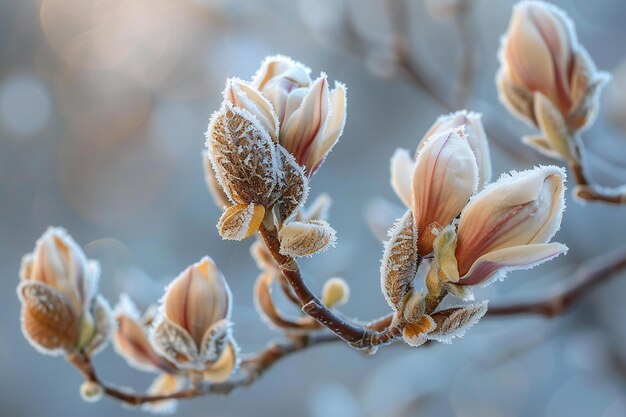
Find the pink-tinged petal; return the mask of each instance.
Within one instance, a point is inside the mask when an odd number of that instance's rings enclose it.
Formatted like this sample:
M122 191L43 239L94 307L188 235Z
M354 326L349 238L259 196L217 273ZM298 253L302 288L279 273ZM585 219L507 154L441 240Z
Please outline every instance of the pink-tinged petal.
M115 315L117 322L117 327L113 337L113 342L116 352L125 359L132 366L138 369L150 372L174 372L176 369L174 365L158 354L153 348L148 337L147 327L142 321L134 304L126 294L122 294L120 301L115 309Z
M330 94L330 107L323 128L318 133L312 144L306 159L306 167L311 176L319 168L326 156L337 142L340 136L342 135L346 120L346 109L347 105L346 96L346 87L341 83L335 82L335 87Z
M213 324L230 316L231 300L230 291L224 277L210 258L206 257L199 262L189 267L175 279L166 291L163 301L163 311L165 318L177 325L188 332L198 347L201 345L205 333Z
M444 227L451 223L461 211L476 190L478 170L475 157L462 131L450 130L431 137L419 152L416 161L412 178L412 208L419 233L418 250L421 255L426 255L432 251L432 241L435 236L433 226L437 228Z
M478 169L478 190L482 189L491 179L491 163L489 147L486 134L481 121L482 115L478 113L462 110L444 116L440 116L427 132L417 148L418 152L424 145L427 139L435 134L443 132L450 129L456 129L463 128L465 132L465 136L476 158Z
M391 185L396 194L408 209L411 207L412 188L412 179L414 162L407 150L398 148L394 153L391 159L390 167L391 171Z
M262 63L261 67L254 76L251 84L259 90L272 104L278 118L282 124L285 119L285 114L289 114L286 110L288 106L288 101L293 92L302 87L308 88L312 81L309 74L311 70L302 64L284 56L270 56Z
M280 137L280 143L292 153L300 165L304 166L311 146L317 135L322 129L329 111L329 96L328 83L325 74L322 74L312 85L297 110L286 116L285 123L281 126Z
M547 243L554 235L560 226L564 204L564 188L565 172L559 167L547 166L503 176L496 182L491 184L473 198L461 213L458 229L458 236L456 252L460 274L464 275L475 261L483 255L496 250L515 246L539 243Z
M488 253L477 259L466 274L458 281L457 285L486 285L498 278L502 278L505 273L512 270L528 269L561 255L567 253L568 249L564 244L553 242L555 243L541 244L521 245L497 250Z

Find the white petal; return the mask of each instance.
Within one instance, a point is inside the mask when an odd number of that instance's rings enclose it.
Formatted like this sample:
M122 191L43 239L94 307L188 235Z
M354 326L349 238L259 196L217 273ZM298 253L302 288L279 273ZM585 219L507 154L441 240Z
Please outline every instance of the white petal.
M412 184L411 186L414 162L409 153L406 149L397 148L391 159L390 167L391 169L391 185L396 194L407 208L411 208Z

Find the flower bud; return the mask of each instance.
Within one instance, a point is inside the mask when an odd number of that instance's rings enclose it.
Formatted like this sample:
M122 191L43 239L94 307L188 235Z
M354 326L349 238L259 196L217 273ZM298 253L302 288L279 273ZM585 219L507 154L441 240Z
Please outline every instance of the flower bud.
M403 339L409 346L416 347L420 346L426 342L428 334L435 329L436 325L432 318L428 315L423 315L419 320L413 323L408 323L403 329Z
M310 69L286 57L275 56L267 58L253 79L252 85L271 101L278 117L280 128L279 142L294 156L297 163L305 168L309 177L313 175L342 134L346 116L346 87L337 81L333 90L329 90L327 78L323 73L313 82L309 76Z
M84 401L92 403L99 401L102 397L104 392L102 388L98 383L91 381L86 381L81 385L80 390L80 394Z
M158 352L179 367L204 368L206 364L216 361L222 354L230 333L230 322L231 294L224 277L210 258L206 257L199 262L189 267L176 278L167 289L162 301L162 310L152 335L152 343Z
M468 329L472 327L486 314L488 301L487 300L478 303L454 307L439 311L435 313L431 316L437 327L427 335L427 339L449 344L456 337L462 337Z
M216 178L222 187L223 191L234 204L256 204L261 206L268 207L275 201L274 190L277 185L280 171L280 162L273 141L268 133L248 110L235 107L230 101L225 101L219 111L213 114L208 128L206 144Z
M280 251L282 255L294 257L312 256L312 255L326 250L330 247L334 247L336 240L336 232L328 223L322 220L313 220L306 222L292 222L286 225L279 231Z
M476 159L478 168L478 190L482 189L491 179L491 162L488 141L481 119L483 114L462 110L438 118L425 135L418 147L418 152L425 144L427 139L434 135L451 129L455 130L463 128L465 133L465 137Z
M96 353L107 341L111 327L110 310L104 298L96 296L99 268L97 263L87 260L81 249L63 229L49 228L37 242L34 252L23 258L20 274L21 280L17 290L22 304L22 326L24 334L34 347L45 353L56 354L83 349L88 353Z
M493 280L494 274L508 270L529 268L566 252L567 248L559 243L548 244L560 226L564 204L564 185L565 173L561 168L547 166L503 176L474 197L461 213L457 234L456 257L458 263L459 285L487 284Z
M335 306L343 305L348 301L350 293L350 288L346 281L341 278L334 277L328 280L325 283L322 290L322 302L326 307L331 308Z
M452 222L461 211L477 188L477 180L478 170L475 157L462 131L449 130L430 137L418 153L412 177L412 208L418 232L418 253L423 256L432 252L433 241L439 230Z
M115 317L117 321L117 327L113 337L113 344L116 352L126 360L128 364L137 369L149 372L161 372L172 373L176 371L175 365L157 353L152 346L149 339L148 327L140 316L135 305L127 294L122 294L118 303L115 309Z
M588 126L595 117L597 110L597 99L599 91L608 78L606 74L598 72L593 62L584 48L578 43L572 21L564 12L552 5L541 1L522 1L515 6L507 32L503 39L500 55L501 67L497 77L500 98L511 111L536 126L538 122L533 103L534 94L541 94L549 100L561 116L570 131L576 131Z

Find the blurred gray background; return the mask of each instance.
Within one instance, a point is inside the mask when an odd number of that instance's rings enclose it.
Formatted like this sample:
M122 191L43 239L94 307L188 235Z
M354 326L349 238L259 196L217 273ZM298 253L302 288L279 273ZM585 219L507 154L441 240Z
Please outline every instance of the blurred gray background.
M317 291L327 277L342 276L351 284L352 298L343 310L352 316L370 320L388 312L379 288L378 269L382 246L367 227L378 215L371 203L379 197L399 205L389 185L388 162L396 146L412 149L438 115L449 112L405 76L395 63L389 2L369 0L266 0L3 0L0 11L0 417L138 415L107 398L92 406L79 399L80 375L61 359L39 355L22 337L19 325L19 304L15 293L21 256L29 251L48 225L65 226L90 257L102 262L101 292L114 305L120 292L127 291L144 307L160 298L163 286L187 266L207 254L214 258L233 288L235 334L245 353L261 347L274 335L259 319L250 299L257 270L248 255L249 243L221 242L215 227L219 214L205 186L200 155L209 114L219 106L224 80L231 75L249 79L267 54L284 53L348 85L348 115L345 133L313 181L312 196L326 191L334 198L330 221L338 232L338 248L303 262L306 277ZM571 312L555 319L513 318L485 320L452 345L433 345L414 350L400 343L369 358L339 344L318 347L284 360L249 389L238 390L228 398L210 397L179 404L180 416L425 416L494 417L539 416L553 417L626 416L626 276L622 275L590 294ZM499 39L507 26L513 1L473 0L461 20L450 8L454 1L405 1L411 59L427 74L429 86L459 108L457 80L464 50L476 65L467 108L484 112L485 122L497 137L491 138L494 174L550 162L520 145L518 138L531 130L504 111L497 99L494 83ZM603 95L600 118L585 135L593 177L605 186L626 183L626 66L619 67L626 55L626 3L620 0L557 1L577 23L578 35L600 68L616 74ZM626 208L573 202L568 192L568 207L557 240L570 246L570 254L530 271L513 273L504 281L478 294L497 302L542 296L566 280L583 261L626 244ZM142 390L153 377L131 369L109 348L94 360L104 379Z

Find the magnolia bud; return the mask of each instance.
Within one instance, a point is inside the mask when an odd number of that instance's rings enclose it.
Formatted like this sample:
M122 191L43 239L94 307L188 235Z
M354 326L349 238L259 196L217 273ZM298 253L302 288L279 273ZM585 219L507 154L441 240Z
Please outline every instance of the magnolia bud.
M418 232L418 253L423 256L432 252L433 241L439 230L452 222L459 214L477 188L478 169L475 156L470 147L463 131L450 130L430 137L419 151L413 172L412 181L412 208Z
M540 128L535 108L532 104L534 94L542 94L554 107L569 130L574 132L587 126L594 120L597 110L597 97L602 86L608 79L607 75L598 71L586 51L578 42L571 19L562 11L553 5L540 1L525 1L517 4L514 9L507 33L503 39L500 55L501 67L497 79L501 99L514 113Z
M330 247L334 247L336 240L336 232L328 223L322 220L313 220L306 222L293 222L286 225L279 231L280 249L280 253L286 256L297 257L309 256L326 250Z
M98 383L91 381L85 381L80 387L80 394L84 401L92 403L99 401L102 397L104 393L102 387Z
M346 281L341 278L332 278L326 281L323 287L322 292L322 302L326 307L331 308L335 306L343 305L347 302L349 298L350 292L349 286Z
M107 341L111 327L110 310L105 300L96 296L99 268L97 263L87 260L81 249L63 229L49 228L37 242L34 252L23 258L20 274L21 280L17 290L22 304L22 326L24 334L32 345L44 353L57 354L83 349L88 353L96 353Z
M162 301L162 313L155 324L152 336L152 343L158 352L179 367L202 369L219 358L223 352L230 334L230 319L231 298L230 291L224 277L210 258L206 257L199 262L189 267L174 280L167 289Z
M502 177L475 196L461 213L457 234L456 257L458 263L459 285L487 284L493 280L495 273L513 269L523 269L531 267L566 252L567 248L559 243L548 244L560 226L564 204L564 186L565 172L560 168L548 166L521 172L514 172L507 176Z
M281 223L292 217L306 201L309 190L308 179L303 169L296 161L293 156L282 145L276 145L282 165L283 177L279 185L277 202L278 212Z
M243 81L238 79L229 79L226 83L226 87L223 94L225 100L231 103L235 106L250 113L255 118L274 141L277 141L278 135L278 129L279 123L271 103L255 88Z

